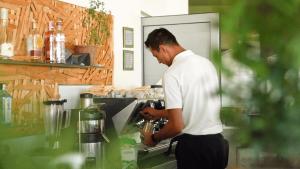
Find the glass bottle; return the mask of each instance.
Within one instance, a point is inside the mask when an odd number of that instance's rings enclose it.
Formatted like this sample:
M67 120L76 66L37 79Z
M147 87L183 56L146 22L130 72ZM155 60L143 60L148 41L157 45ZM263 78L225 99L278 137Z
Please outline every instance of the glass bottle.
M57 63L66 63L65 56L65 35L62 30L62 20L58 20L57 25L56 42L56 55Z
M32 60L35 61L41 61L42 55L43 41L42 36L38 33L37 24L35 21L36 20L33 20L32 25L32 30L27 40L28 45L27 46L29 51L29 55L32 56Z
M30 33L27 37L26 42L27 56L30 56L30 51L34 50L33 49L33 36L32 29Z
M45 61L49 63L56 63L55 50L55 42L54 25L54 21L49 21L48 31L46 33L45 31L44 40L44 51Z
M0 123L3 124L10 124L12 120L12 98L10 94L6 91L3 89L3 85L1 83L0 85L0 116Z
M9 22L8 17L8 9L4 8L1 8L0 11L0 58L8 59L14 55L14 50L12 42L12 31L9 30L8 27Z

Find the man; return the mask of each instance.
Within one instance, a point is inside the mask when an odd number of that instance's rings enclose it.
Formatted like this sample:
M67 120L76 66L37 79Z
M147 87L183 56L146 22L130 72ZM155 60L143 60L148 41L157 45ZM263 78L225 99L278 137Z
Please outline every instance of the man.
M192 51L184 49L177 41L174 35L166 29L160 28L150 32L145 43L146 46L157 59L159 63L166 64L168 68L164 74L163 83L165 98L165 110L158 110L149 107L142 110L142 115L150 119L157 119L161 117L166 117L169 121L158 133L146 132L142 133L144 145L155 146L160 140L176 137L172 139L178 141L175 152L178 169L224 169L227 164L227 155L226 148L223 137L220 133L222 132L222 124L219 117L220 105L220 99L217 94L219 86L217 71L211 62L207 58L196 55Z

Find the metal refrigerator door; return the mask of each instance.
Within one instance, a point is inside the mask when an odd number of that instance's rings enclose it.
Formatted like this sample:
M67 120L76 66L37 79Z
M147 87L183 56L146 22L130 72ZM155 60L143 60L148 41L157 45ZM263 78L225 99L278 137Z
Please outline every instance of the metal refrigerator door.
M142 18L142 24L143 42L145 42L149 33L153 30L162 27L166 28L174 34L180 44L186 49L192 50L196 54L209 58L211 55L213 50L215 49L219 50L219 43L220 39L219 34L219 14L215 13L209 13L205 14L181 15L174 16L170 16L150 17ZM162 77L163 73L168 67L162 64L158 64L157 60L152 55L150 51L144 45L143 52L143 85L149 85L156 84Z

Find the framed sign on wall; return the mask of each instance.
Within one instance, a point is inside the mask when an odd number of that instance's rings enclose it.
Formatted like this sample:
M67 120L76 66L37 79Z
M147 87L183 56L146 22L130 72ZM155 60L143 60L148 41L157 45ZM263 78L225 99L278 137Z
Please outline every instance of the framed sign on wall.
M127 50L123 50L123 70L134 70L134 52L132 51Z
M123 27L123 47L126 48L133 48L134 46L134 32L133 28Z

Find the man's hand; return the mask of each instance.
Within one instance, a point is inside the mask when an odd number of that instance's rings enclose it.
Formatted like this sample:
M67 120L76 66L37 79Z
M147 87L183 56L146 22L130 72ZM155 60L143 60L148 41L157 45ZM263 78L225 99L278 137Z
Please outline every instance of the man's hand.
M147 119L156 120L161 118L161 115L158 110L155 109L150 107L147 107L143 109L141 113L143 117L145 117Z
M147 132L141 131L141 140L144 145L152 147L156 145L158 143L153 142L152 137L151 139L152 133L153 132Z

